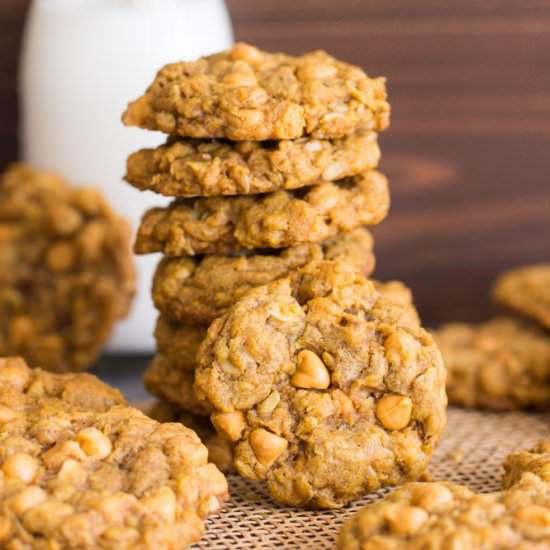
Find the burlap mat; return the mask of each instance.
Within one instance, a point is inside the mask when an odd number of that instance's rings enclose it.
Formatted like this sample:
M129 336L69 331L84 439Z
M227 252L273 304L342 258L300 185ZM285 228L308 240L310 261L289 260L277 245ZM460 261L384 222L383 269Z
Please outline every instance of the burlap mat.
M344 509L332 511L304 511L280 507L272 503L260 483L243 480L235 476L230 476L231 499L220 514L208 520L206 533L197 548L265 549L334 548L337 533L343 521L363 505L383 495L384 491L368 496ZM436 480L448 480L464 484L475 490L486 492L500 488L501 466L504 457L511 451L528 447L541 439L550 439L550 414L490 413L450 409L447 428L443 439L437 450L429 472Z

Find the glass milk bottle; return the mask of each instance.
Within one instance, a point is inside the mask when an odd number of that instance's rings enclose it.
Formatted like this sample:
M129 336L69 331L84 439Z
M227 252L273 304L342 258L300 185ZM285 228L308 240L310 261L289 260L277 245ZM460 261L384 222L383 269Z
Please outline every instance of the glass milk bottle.
M24 33L20 72L21 154L23 160L38 168L58 171L74 184L98 186L118 212L131 222L135 231L141 216L148 207L165 204L166 199L148 192L140 193L122 181L127 155L139 148L158 145L166 138L161 134L122 126L120 118L128 102L141 95L152 81L157 70L169 62L193 59L230 47L233 39L229 18L223 0L34 0L31 4ZM158 257L154 255L136 258L138 270L138 292L129 318L118 325L109 346L114 351L148 352L154 349L152 335L156 314L149 294L152 276Z

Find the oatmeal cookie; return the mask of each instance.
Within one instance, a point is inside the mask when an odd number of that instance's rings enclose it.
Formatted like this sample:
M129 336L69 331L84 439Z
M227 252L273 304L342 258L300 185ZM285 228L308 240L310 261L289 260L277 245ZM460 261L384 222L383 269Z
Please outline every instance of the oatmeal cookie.
M126 180L140 190L149 190L168 196L184 197L266 193L277 190L293 189L352 176L377 167L380 159L376 133L362 131L340 140L320 140L305 138L296 141L238 142L171 139L168 143L155 149L144 149L128 156Z
M250 140L295 139L306 136L322 139L341 138L352 133L358 128L381 131L389 125L390 107L387 100L384 78L369 78L361 68L339 61L322 51L316 51L297 57L279 53L267 53L245 43L237 43L231 49L195 61L169 64L158 72L155 79L143 96L130 103L123 117L124 124L192 138L226 138L236 141Z
M309 263L294 274L250 291L221 317L214 321L198 351L195 386L198 396L213 408L212 420L218 432L234 443L235 468L243 477L266 480L268 489L275 500L289 505L328 508L338 507L367 492L416 478L424 471L445 424L446 400L441 356L430 335L419 326L406 321L401 324L376 287L347 263L319 261Z
M373 225L382 221L388 213L390 201L387 180L380 172L371 171L350 178L293 191L276 191L270 194L229 197L215 197L177 200L166 208L154 208L146 212L139 228L135 248L137 254L161 252L168 256L208 254L226 254L254 248L283 248L330 239L342 232L350 231L362 225Z
M350 232L341 234L330 240L319 243L305 244L278 251L254 251L251 255L165 258L159 263L153 282L153 297L155 305L162 313L174 320L206 324L210 323L250 289L270 282L304 265L309 261L321 259L344 259L356 266L358 270L368 276L373 270L375 262L372 237L368 230L360 227Z
M505 474L503 480L503 486L508 489L519 481L525 472L531 472L546 482L550 482L550 441L541 441L528 451L524 450L513 453L509 455L504 463Z
M345 523L340 533L337 545L338 550L400 550L404 548L411 550L434 550L457 549L480 550L495 549L504 550L550 548L550 486L529 472L509 490L487 494L476 494L464 486L445 482L409 483L397 489L383 500L370 504Z
M550 329L550 263L517 268L504 273L497 279L493 291L493 295L496 302L513 310L517 313L535 320L547 329Z
M65 371L83 370L92 364L109 336L116 321L127 314L134 294L135 278L130 245L130 227L117 216L98 192L89 188L72 188L58 176L33 170L23 165L15 165L0 177L0 355L22 355L30 362L50 370Z
M497 410L510 410L531 407L546 409L550 406L550 337L536 326L511 317L499 317L478 325L471 325L463 323L450 323L444 326L434 334L443 355L447 370L447 390L450 402L469 407L478 407Z
M179 422L197 433L201 440L208 450L208 460L217 466L224 473L233 473L233 457L231 443L225 440L217 433L208 417L194 414L182 411L178 406L165 400L159 400L149 409L148 414L152 418L160 422Z
M125 404L121 395L87 374L55 374L29 369L21 359L0 360L0 546L8 550L32 549L136 549L183 548L199 539L203 530L203 517L218 509L227 496L227 482L219 470L207 461L207 451L194 432L178 424L160 424Z

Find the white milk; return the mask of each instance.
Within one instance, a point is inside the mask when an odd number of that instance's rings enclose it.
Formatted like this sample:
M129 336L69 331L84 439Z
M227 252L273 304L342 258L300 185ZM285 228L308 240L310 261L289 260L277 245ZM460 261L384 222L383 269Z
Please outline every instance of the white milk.
M142 147L158 145L166 138L160 134L122 126L120 118L128 102L142 94L152 81L157 70L167 63L180 60L191 60L229 47L233 39L230 21L223 0L34 0L29 13L24 36L20 76L22 159L36 167L58 171L72 183L97 186L105 193L112 205L136 227L144 211L151 206L164 204L166 199L148 192L140 192L122 182L127 154ZM139 282L137 295L130 317L117 326L109 348L116 351L150 351L154 349L152 334L156 315L150 297L151 280L158 256L137 257Z

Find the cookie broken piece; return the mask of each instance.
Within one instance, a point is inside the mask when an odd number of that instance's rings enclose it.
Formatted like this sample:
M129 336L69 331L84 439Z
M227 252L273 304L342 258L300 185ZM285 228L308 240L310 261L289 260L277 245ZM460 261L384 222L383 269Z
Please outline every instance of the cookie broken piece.
M278 251L253 251L250 255L165 258L160 262L155 274L152 293L155 306L165 315L173 320L194 323L209 324L250 289L270 282L304 265L309 261L321 259L345 259L367 276L374 270L373 240L369 231L363 228L358 228L348 233L343 233L330 240L319 243L306 244Z
M321 241L335 237L338 233L349 231L363 225L374 225L382 221L388 213L390 202L387 179L378 171L370 171L359 175L336 182L327 183L293 191L278 191L263 195L185 199L176 201L166 208L154 208L145 213L140 225L134 249L139 254L161 252L168 256L208 254L226 254L254 248L283 248Z
M451 403L471 407L477 407L495 410L511 410L525 408L547 409L550 404L550 336L535 325L512 317L498 317L476 326L463 323L450 323L437 330L434 335L443 355L447 371L447 392Z
M365 493L416 478L423 473L445 425L446 403L443 365L440 354L430 335L419 326L395 318L395 311L376 288L350 265L338 262L321 261L310 263L293 275L252 290L212 324L198 352L195 388L200 399L208 402L215 412L211 417L218 432L234 443L235 468L243 477L266 480L269 492L276 501L289 505L333 508L341 506Z
M135 277L130 242L130 229L127 223L114 213L101 195L92 188L73 188L56 175L35 170L23 165L14 165L0 177L0 356L22 355L31 363L53 371L76 371L85 369L93 363L111 333L114 324L128 312L135 291Z
M532 449L519 451L511 454L507 457L503 465L505 472L503 483L504 488L509 488L518 482L525 472L529 472L537 476L546 482L550 483L550 441L539 441Z
M493 289L493 295L496 302L523 316L533 319L547 329L550 329L550 263L515 268L502 274L497 280Z
M380 150L378 146L376 133L362 131L339 140L319 140L308 138L293 141L241 142L172 139L155 149L143 149L128 156L126 180L140 190L150 190L167 196L184 197L265 193L277 190L293 189L352 176L377 167L380 160Z
M505 491L487 494L476 494L464 486L445 482L421 483L409 483L397 489L383 500L371 504L361 510L345 523L340 533L337 545L338 550L398 550L405 548L412 550L462 548L470 550L497 549L504 550L550 548L550 486L535 475L527 472L513 487Z
M203 530L203 517L218 509L227 496L227 481L214 465L207 462L207 451L194 432L178 424L160 424L127 405L120 393L87 374L55 374L29 369L21 359L1 359L0 364L0 547L5 548L54 548L58 549L93 548L112 550L116 548L183 548L199 539Z
M316 51L297 57L279 53L269 53L244 43L237 43L229 50L193 61L169 64L160 70L143 96L130 103L123 117L124 124L192 138L226 138L236 141L248 140L295 139L306 136L322 139L342 138L361 128L379 131L384 130L389 124L390 107L386 97L385 78L369 78L361 68L339 61L322 51Z

